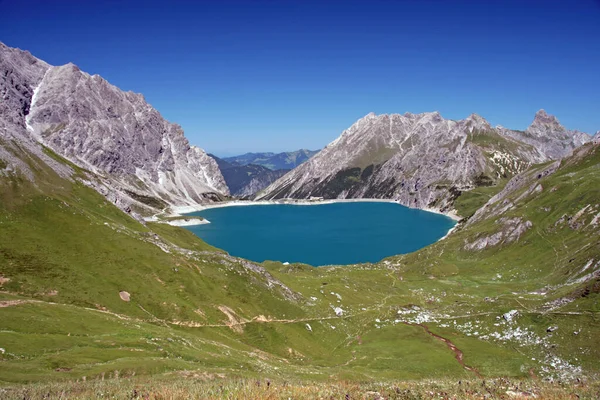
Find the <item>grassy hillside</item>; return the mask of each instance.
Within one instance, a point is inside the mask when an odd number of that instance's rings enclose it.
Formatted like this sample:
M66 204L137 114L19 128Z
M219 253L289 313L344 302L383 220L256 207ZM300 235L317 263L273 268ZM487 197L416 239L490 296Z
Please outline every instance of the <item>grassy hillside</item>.
M21 383L84 380L88 382L78 390L85 397L100 387L89 382L120 377L134 383L148 375L164 377L168 385L179 385L173 376L192 380L213 378L226 379L231 390L246 390L247 382L270 379L274 382L356 381L387 382L428 378L449 382L493 377L570 379L586 377L597 379L600 342L599 298L600 286L600 150L588 144L551 174L548 165L534 167L529 173L507 183L495 202L478 211L451 236L416 253L388 258L379 263L323 268L267 262L262 265L231 257L207 245L186 230L162 224L142 225L81 182L94 177L84 171L75 171L71 181L38 164L34 183L17 174L2 172L0 185L0 385L11 387ZM12 396L21 390L45 390L49 385L0 392Z

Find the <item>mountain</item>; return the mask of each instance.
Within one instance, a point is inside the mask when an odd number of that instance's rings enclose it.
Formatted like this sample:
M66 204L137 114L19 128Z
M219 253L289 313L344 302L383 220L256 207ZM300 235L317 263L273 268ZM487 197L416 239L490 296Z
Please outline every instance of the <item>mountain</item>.
M415 253L390 257L378 263L314 268L303 264L288 265L275 261L258 264L229 255L204 243L189 231L161 223L137 221L85 184L95 176L33 141L2 137L0 160L0 379L4 398L99 397L131 398L217 397L244 381L256 392L239 398L264 398L280 389L285 397L318 397L304 391L288 391L300 382L317 387L324 382L376 382L376 391L388 386L392 398L399 382L426 379L438 391L437 379L448 379L465 393L498 382L503 397L509 381L520 387L528 385L527 376L557 381L572 395L568 381L594 379L599 372L600 332L597 315L600 298L600 146L586 143L565 159L533 166L509 180L497 195L446 238ZM201 391L205 381L218 383L211 391ZM163 384L174 390L162 392Z
M253 164L263 166L272 170L293 169L312 157L319 152L303 149L291 152L273 153L269 152L261 153L248 153L238 156L228 157L222 159L232 164L243 165Z
M246 198L252 196L272 183L287 173L289 169L272 170L260 165L251 164L243 165L226 161L211 154L208 156L214 158L218 165L229 189L231 195Z
M499 127L498 129L502 135L509 136L514 138L520 141L534 146L542 151L549 159L559 159L569 154L573 149L582 145L590 140L590 135L574 130L569 130L562 126L556 117L548 114L542 109L537 112L532 123L524 132L506 129Z
M0 104L0 167L3 177L19 173L20 178L33 182L35 172L41 165L48 166L61 177L68 179L74 171L71 167L58 162L35 141L27 131L25 121L26 116L29 112L33 89L39 82L44 73L50 67L46 63L33 57L30 53L7 48L0 41L0 96L2 100Z
M91 76L72 64L53 66L35 58L30 53L8 47L0 42L0 90L4 100L0 112L3 128L2 136L7 137L17 135L27 141L33 138L54 152L66 158L78 167L95 173L100 179L89 183L111 198L123 209L134 209L141 213L150 213L169 204L195 204L205 201L217 200L228 194L228 189L215 161L200 148L190 145L179 126L168 122L138 94L122 91L97 75Z
M600 131L597 131L592 140L596 143L600 143Z
M511 131L500 127L494 128L483 118L474 114L463 120L457 121L444 119L439 113L376 115L372 113L360 119L318 154L271 185L257 195L258 199L325 197L329 198L379 198L394 199L407 206L425 209L429 208L449 212L460 195L476 188L495 186L500 189L507 179L525 170L528 166L565 156L578 146L591 139L588 135L567 130L554 118L540 110L526 132Z

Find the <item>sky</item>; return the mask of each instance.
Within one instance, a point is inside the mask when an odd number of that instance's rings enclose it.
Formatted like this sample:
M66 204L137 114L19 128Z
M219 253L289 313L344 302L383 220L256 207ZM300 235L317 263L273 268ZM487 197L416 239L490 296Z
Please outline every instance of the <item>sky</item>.
M181 124L190 142L222 157L252 151L286 151L302 148L317 149L325 146L365 114L439 111L445 118L462 119L474 112L486 118L491 124L524 130L541 107L558 118L566 127L592 133L600 129L600 0L500 0L488 1L416 0L326 1L296 0L144 1L0 0L0 40L9 46L24 49L55 66L72 62L88 73L100 75L122 89L140 92L167 120Z

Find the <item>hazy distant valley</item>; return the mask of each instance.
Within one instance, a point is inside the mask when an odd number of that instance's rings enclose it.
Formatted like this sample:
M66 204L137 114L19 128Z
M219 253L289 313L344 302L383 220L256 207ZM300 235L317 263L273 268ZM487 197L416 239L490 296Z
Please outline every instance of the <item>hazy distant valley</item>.
M245 198L253 197L255 194L271 184L291 170L306 161L318 152L302 149L293 152L273 153L248 153L238 156L222 158L209 154L217 163L219 167L231 194L238 197Z

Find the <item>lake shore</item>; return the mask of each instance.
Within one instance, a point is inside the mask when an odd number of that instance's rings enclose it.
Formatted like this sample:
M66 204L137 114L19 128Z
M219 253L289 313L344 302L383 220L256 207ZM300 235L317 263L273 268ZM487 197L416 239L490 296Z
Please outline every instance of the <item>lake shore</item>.
M162 223L167 224L173 226L182 227L199 225L211 223L207 219L203 218L196 218L192 217L188 218L178 215L174 215L166 217L167 219L160 218L157 216L163 214L158 214L150 217L144 218L144 221L149 222ZM182 218L176 218L180 216ZM172 219L168 219L169 218L174 218Z
M168 224L174 226L182 227L189 226L201 225L210 223L211 222L206 219L192 218L186 219L180 219L168 221L165 222Z
M197 218L201 216L210 219L214 226L207 230L202 226L190 227L193 232L213 246L224 249L234 255L256 261L267 259L306 263L317 266L326 265L339 265L378 261L383 258L413 251L447 237L456 225L456 219L435 210L418 210L403 206L398 208L390 204L402 205L397 201L386 199L372 199L292 200L287 199L274 201L235 201L180 207L173 207L159 218ZM312 250L298 253L296 246L285 247L292 243L304 243L299 247ZM239 207L285 205L299 207L255 207L249 210ZM256 244L245 246L249 232ZM323 234L314 244L309 238ZM336 204L340 206L312 207L311 206ZM167 213L184 214L180 216L166 216ZM245 232L245 239L239 238L239 232ZM261 245L268 247L261 250Z
M364 199L338 199L316 200L291 199L273 200L249 201L238 200L200 205L190 206L177 206L171 207L171 212L168 216L178 216L209 209L226 207L239 206L277 205L278 204L304 206L310 206L340 203L363 202L371 202L392 203L405 206L398 201L386 199L376 199L366 198ZM444 212L434 209L427 208L420 210L446 216L457 222L462 218L453 211L449 212Z

